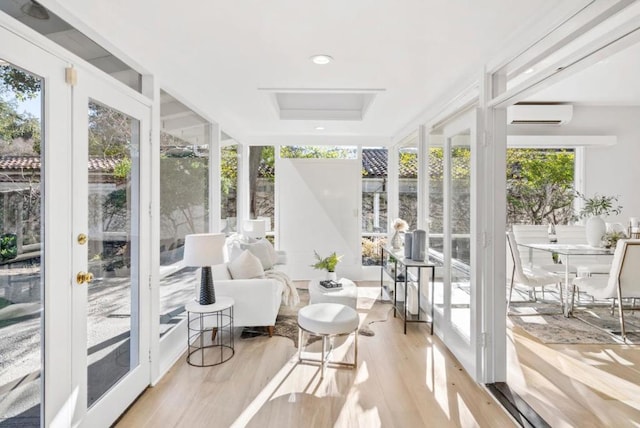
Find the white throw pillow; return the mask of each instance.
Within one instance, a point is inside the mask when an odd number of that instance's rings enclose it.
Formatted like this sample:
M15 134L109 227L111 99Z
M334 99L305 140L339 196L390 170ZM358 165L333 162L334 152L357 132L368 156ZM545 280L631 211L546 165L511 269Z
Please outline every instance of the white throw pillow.
M241 244L241 248L249 251L260 260L261 263L264 270L267 270L272 268L277 259L277 255L274 248L268 240L263 239L254 243L246 244Z
M223 263L224 264L220 264L211 266L212 276L214 280L228 280L232 279L228 270L227 265Z
M233 279L241 279L264 278L264 271L260 260L248 250L244 250L239 256L228 264L228 269Z
M271 259L272 265L276 264L278 260L278 255L275 249L270 241L266 239L262 239L261 241L260 239L260 243L266 247L269 253L269 255Z

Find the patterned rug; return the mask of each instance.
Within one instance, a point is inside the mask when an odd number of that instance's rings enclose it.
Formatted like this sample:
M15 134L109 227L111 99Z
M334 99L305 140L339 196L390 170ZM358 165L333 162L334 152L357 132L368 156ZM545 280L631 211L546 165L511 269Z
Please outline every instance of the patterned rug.
M608 306L593 305L576 307L572 317L566 318L560 313L560 309L557 303L552 304L540 302L513 303L508 319L512 325L519 327L545 344L624 344L620 332L620 325L617 311L612 317ZM625 310L625 325L627 333L627 344L640 344L640 309L636 311Z
M379 287L359 287L358 292L358 312L361 313L366 311L367 315L359 330L360 336L374 336L375 332L369 327L374 323L387 321L388 317L391 312L392 306L390 302L378 300L379 294ZM292 307L282 305L277 317L274 331L274 335L285 337L291 339L297 348L298 338L297 313L300 308L308 305L309 299L309 295L307 289L298 289L300 300L300 304ZM261 329L245 328L240 336L243 339L269 334L265 330ZM312 335L308 340L308 344L312 343L320 339Z

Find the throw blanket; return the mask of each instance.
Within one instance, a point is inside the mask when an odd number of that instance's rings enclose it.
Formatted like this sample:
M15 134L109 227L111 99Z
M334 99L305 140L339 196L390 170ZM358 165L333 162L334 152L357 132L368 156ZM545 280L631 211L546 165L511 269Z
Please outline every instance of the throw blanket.
M283 303L289 306L294 306L300 303L300 299L297 290L292 281L284 272L273 270L269 270L264 273L266 278L274 279L280 282L284 285L283 290L283 295L282 299Z

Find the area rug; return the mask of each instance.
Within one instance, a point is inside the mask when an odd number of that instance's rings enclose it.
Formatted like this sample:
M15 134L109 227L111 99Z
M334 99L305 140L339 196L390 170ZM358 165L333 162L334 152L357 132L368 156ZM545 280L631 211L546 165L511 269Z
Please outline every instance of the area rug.
M367 310L367 316L359 331L360 336L374 336L375 332L371 329L371 325L378 322L383 322L387 321L392 308L391 302L378 300L375 295L379 290L373 290L369 287L359 287L358 294L358 311ZM295 306L281 306L280 310L276 319L274 331L274 335L288 338L292 340L296 348L298 340L297 313L299 309L307 305L309 301L308 289L298 289L300 300L299 304ZM241 335L242 339L266 335L266 329L245 328ZM308 340L309 344L320 339L312 335Z
M581 306L574 309L573 317L565 318L560 312L559 306L537 302L512 304L512 313L508 318L512 325L519 327L545 344L624 344L620 332L620 327L617 310L612 317L607 306ZM636 311L625 311L625 324L627 332L627 344L640 344L640 310Z

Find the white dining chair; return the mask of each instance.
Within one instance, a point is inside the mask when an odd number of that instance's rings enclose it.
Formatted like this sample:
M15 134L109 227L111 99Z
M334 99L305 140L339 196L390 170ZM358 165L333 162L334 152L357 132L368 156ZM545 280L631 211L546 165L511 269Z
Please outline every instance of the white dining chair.
M523 267L516 239L512 231L507 232L507 242L513 264L513 268L511 274L510 288L507 306L507 314L509 311L514 285L519 284L532 289L534 298L537 300L535 289L540 286L544 294L544 287L551 285L557 286L559 290L561 308L564 309L564 302L561 284L561 278L554 273L534 266L528 267Z
M571 304L573 306L573 297L576 291L586 292L597 299L612 299L611 314L614 314L617 301L618 305L621 335L626 342L626 335L622 299L633 299L640 298L640 239L632 240L618 240L609 274L589 277L579 277L573 280L573 290Z
M522 258L524 254L521 253L521 259L525 266L534 267L561 275L565 274L566 268L565 263L553 263L553 253L546 251L528 248L528 257ZM517 244L537 244L549 242L548 225L535 225L515 224L511 226ZM570 275L577 275L577 268L570 264L569 269ZM509 262L507 267L512 268Z
M611 267L610 260L610 256L583 255L571 256L571 264L576 270L589 276L594 275L607 275ZM579 244L587 245L585 227L580 225L556 225L556 235L559 244ZM567 263L564 259L562 263Z

